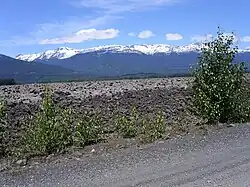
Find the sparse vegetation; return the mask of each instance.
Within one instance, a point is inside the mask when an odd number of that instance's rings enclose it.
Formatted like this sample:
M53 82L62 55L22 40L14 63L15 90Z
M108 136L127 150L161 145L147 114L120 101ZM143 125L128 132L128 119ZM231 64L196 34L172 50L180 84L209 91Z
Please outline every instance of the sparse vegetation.
M41 108L31 121L23 138L21 143L22 147L22 153L32 155L40 155L63 152L70 146L83 147L93 143L97 143L100 137L103 132L101 128L102 123L102 118L96 114L85 112L84 115L76 117L73 111L69 109L64 109L54 104L52 100L52 96L50 90L46 87L44 98L42 102ZM116 126L116 130L125 138L137 137L139 135L143 142L151 142L162 137L165 132L166 126L165 122L164 122L162 113L157 114L156 119L151 119L148 117L139 115L135 107L133 107L129 117L123 115L119 115L115 117Z
M227 35L219 30L217 37L215 40L206 43L202 51L197 67L194 72L194 81L192 86L193 94L193 103L197 113L210 123L221 122L223 123L228 122L245 122L249 120L250 111L249 88L246 72L246 64L243 62L237 63L234 59L237 52L237 47L234 46L234 35Z
M166 123L164 119L164 116L162 112L159 112L156 116L156 118L154 119L148 118L144 118L142 122L141 133L141 141L144 142L152 142L158 139L162 138L166 131Z
M136 106L132 107L132 111L131 111L129 116L125 116L120 114L118 114L115 120L117 129L120 134L125 138L132 138L136 136L138 134L139 130L139 116L136 110Z
M42 102L41 108L31 121L23 138L21 143L22 147L21 149L23 153L31 155L40 155L63 152L70 146L83 147L99 141L103 132L101 128L102 123L102 118L96 114L85 112L84 115L76 117L71 109L64 109L54 104L52 98L50 90L46 87L44 98ZM139 137L144 142L151 142L162 137L166 130L166 126L162 112L158 114L155 119L140 115L137 111L135 106L133 107L128 118L123 115L118 115L115 119L117 132L125 138Z
M74 137L73 137L75 146L79 146L82 147L93 143L97 143L100 138L100 134L102 134L101 126L102 120L99 116L95 114L91 114L86 112L82 118L78 121L75 127Z
M141 142L152 142L158 139L163 137L163 136L166 131L166 123L164 120L164 116L162 112L159 112L154 118L147 116L143 115L139 115L137 111L135 106L133 106L130 115L127 117L122 115L118 115L116 119L116 125L119 133L125 138L133 138L137 136L140 138Z
M76 117L74 111L68 108L62 108L54 104L52 97L51 92L47 86L45 92L44 98L42 102L41 108L35 116L29 121L29 125L21 142L21 154L37 155L41 155L62 152L66 151L68 147L72 146L83 147L90 144L98 142L100 134L102 133L100 126L102 122L100 116L86 112L84 115Z
M69 146L73 144L72 131L71 123L73 123L74 118L72 118L72 111L68 109L63 109L59 107L54 105L52 101L51 94L48 88L46 88L45 95L42 103L42 107L35 117L35 118L31 120L29 127L23 139L23 143L24 147L23 148L25 152L36 154L49 154L55 152L61 152L65 150Z

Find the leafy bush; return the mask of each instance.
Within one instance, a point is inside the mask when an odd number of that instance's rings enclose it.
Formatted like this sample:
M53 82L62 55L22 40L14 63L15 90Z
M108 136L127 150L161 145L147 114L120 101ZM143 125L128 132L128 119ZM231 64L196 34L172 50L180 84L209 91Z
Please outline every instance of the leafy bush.
M198 114L199 114L210 123L219 122L243 122L249 120L250 109L249 96L249 88L246 73L246 66L244 62L236 63L234 59L238 51L234 44L234 38L233 33L231 36L225 34L219 30L217 33L217 38L212 41L205 43L205 47L203 47L201 55L198 62L198 67L196 67L193 73L194 79L192 86L193 96L193 104Z
M130 138L135 137L138 133L138 129L139 123L138 125L139 116L137 112L136 107L133 107L131 112L130 116L118 115L117 116L115 120L116 122L116 126L120 134L125 138Z
M155 119L149 118L144 118L144 120L142 122L141 132L142 136L141 137L141 141L146 142L152 142L160 138L162 138L166 131L166 124L164 120L164 116L162 112L159 112L156 117Z
M99 141L99 136L101 132L101 130L100 126L102 122L100 117L94 114L85 113L85 115L79 121L76 125L74 135L74 144L78 146L83 146L88 145L92 143L97 143L98 139Z
M24 138L25 151L30 152L36 154L49 154L55 152L60 152L65 150L68 146L72 145L73 141L72 134L72 129L71 124L73 123L72 112L71 110L65 109L60 108L54 105L52 101L50 92L47 87L45 91L45 96L42 103L42 108L31 122L30 127L27 132Z
M137 112L136 107L133 107L131 112L129 116L119 115L116 119L116 125L119 133L125 138L130 138L134 137L139 136L142 142L152 142L158 139L163 137L163 136L166 131L166 124L164 120L164 116L162 112L159 112L155 117L150 117L145 115L141 115Z

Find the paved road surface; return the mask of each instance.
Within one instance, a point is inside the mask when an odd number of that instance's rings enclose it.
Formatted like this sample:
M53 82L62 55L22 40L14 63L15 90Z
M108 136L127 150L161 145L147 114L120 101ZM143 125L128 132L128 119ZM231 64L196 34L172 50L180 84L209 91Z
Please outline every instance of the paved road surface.
M110 154L98 155L83 158L80 160L61 160L60 162L41 165L41 166L17 173L4 172L0 173L0 186L34 186L38 187L43 186L48 186L55 187L59 186L66 187L84 186L95 187L127 187L131 186L146 187L155 187L164 186L169 187L173 186L190 187L214 186L237 187L250 187L250 125L243 125L241 126L228 128L212 134L206 137L186 137L152 144L141 149L133 148L118 151Z

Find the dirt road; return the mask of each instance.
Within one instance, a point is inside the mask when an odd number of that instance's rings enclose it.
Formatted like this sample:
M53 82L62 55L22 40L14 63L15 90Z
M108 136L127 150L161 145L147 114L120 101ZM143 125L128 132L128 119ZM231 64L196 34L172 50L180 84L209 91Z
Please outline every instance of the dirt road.
M85 156L75 159L62 159L46 164L40 164L35 167L19 172L11 172L7 171L0 173L0 186L49 186L53 187L60 186L81 186L98 187L103 186L107 187L136 186L148 186L152 187L167 186L199 187L204 186L227 186L240 187L250 186L250 125L242 125L234 127L228 128L213 132L209 135L196 137L188 136L164 141L160 141L140 148L130 148L113 152L89 156Z

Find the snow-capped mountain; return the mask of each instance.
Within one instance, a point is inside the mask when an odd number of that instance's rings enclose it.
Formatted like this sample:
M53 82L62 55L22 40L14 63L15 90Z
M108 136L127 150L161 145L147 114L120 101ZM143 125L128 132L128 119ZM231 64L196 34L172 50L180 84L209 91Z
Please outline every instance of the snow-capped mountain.
M166 53L166 54L174 52L178 53L191 52L198 52L201 50L202 44L192 44L181 46L173 46L166 44L152 44L150 45L144 44L140 45L113 45L101 46L84 49L74 49L65 47L61 47L54 50L49 50L41 53L31 54L24 54L26 55L21 54L16 56L16 59L27 61L43 60L58 59L64 59L69 58L77 54L82 53L96 52L103 53L139 53L148 55L152 55L158 53Z
M41 60L58 59L64 59L69 58L81 52L80 51L80 50L70 48L66 47L61 47L54 50L48 50L44 52L40 53L30 54L24 54L26 55L21 54L16 56L16 59L21 60L28 61Z
M18 72L19 80L25 79L25 81L36 80L42 77L49 80L52 79L78 79L84 77L88 79L97 79L105 77L116 77L144 75L171 76L179 76L188 75L190 72L190 67L196 66L199 55L204 44L192 44L181 46L174 46L163 44L145 45L117 45L101 46L85 49L74 49L65 47L61 47L54 50L49 50L41 53L28 55L19 55L13 60L9 60L0 56L0 62L2 58L3 66L0 72L0 76L17 77L16 72ZM236 55L236 61L246 62L250 62L250 50L239 50L240 53ZM35 61L32 65L26 61ZM248 69L250 69L250 64L248 64ZM32 72L32 77L30 76L30 72ZM59 68L62 68L60 73ZM15 60L18 63L14 63ZM37 72L34 75L33 72ZM37 67L34 71L33 69Z
M85 49L81 50L82 53L98 51L108 52L112 52L116 53L120 52L125 53L140 53L148 55L152 55L156 53L165 53L178 52L176 53L195 51L200 51L202 44L192 44L184 46L173 46L166 44L153 44L149 45L147 44L144 44L140 45L128 45L124 46L120 45L116 45L102 46Z

